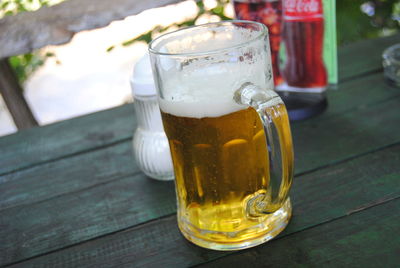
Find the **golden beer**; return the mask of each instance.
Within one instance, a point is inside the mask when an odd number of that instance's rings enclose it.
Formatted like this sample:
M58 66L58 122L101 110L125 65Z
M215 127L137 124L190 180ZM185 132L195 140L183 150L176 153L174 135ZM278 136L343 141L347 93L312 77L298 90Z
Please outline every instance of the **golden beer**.
M257 217L250 217L246 208L246 203L254 194L263 193L269 193L270 174L268 154L265 134L259 115L252 107L217 117L194 118L177 116L162 111L163 125L169 141L175 171L177 195L179 204L178 221L180 229L189 240L194 236L203 240L229 244L256 239L276 227L272 224L267 224L276 220L274 214ZM273 108L282 116L287 118L287 113L282 103ZM287 125L280 124L282 117L275 118L277 128L290 133Z

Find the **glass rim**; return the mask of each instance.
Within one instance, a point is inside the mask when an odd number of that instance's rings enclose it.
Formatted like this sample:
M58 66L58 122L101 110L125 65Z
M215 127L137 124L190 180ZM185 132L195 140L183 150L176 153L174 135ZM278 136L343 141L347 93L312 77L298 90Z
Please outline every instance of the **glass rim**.
M191 26L182 28L159 36L154 39L149 43L148 47L149 53L162 56L175 56L177 57L182 56L197 56L214 54L219 53L222 51L230 50L241 47L258 40L264 36L268 34L268 28L263 24L258 22L245 20L226 20L224 21L214 22L196 25ZM154 44L177 33L189 30L194 28L198 28L221 25L225 24L229 25L233 25L236 23L241 23L249 25L256 25L260 27L259 33L254 37L248 40L246 40L237 44L228 46L222 48L214 49L210 49L205 51L195 52L170 53L158 51L154 48Z

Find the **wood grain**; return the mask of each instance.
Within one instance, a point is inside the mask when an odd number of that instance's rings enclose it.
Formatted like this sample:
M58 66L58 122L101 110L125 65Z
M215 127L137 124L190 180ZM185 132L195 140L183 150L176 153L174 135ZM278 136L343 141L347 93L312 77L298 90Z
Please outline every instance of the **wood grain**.
M80 154L61 161L50 162L14 173L0 177L0 211L11 207L31 204L89 188L99 184L103 184L108 182L125 176L138 174L139 170L133 157L131 142L124 142L85 154Z
M336 89L327 90L328 109L321 115L325 118L332 115L349 112L356 109L361 109L385 101L392 99L392 98L400 95L398 88L392 87L386 84L383 77L383 73L380 72L365 76L359 79L354 79L343 82L338 85ZM301 125L308 121L293 122L292 125Z
M398 180L400 175L399 156L400 145L377 152L369 154L353 160L299 177L295 181L291 194L294 210L293 218L288 227L280 237L288 237L298 232L354 214L380 203L384 203L399 197L400 191ZM200 248L191 244L182 237L178 230L175 215L171 215L145 224L135 226L113 234L102 237L51 253L19 263L17 267L120 267L124 265L139 267L185 267L198 264L228 255L233 253L212 251ZM41 235L29 238L25 236L26 247L17 249L7 246L14 240L22 239L25 232L19 233L14 229L13 234L1 233L0 237L10 238L0 244L5 246L1 251L3 255L2 264L7 263L3 256L13 256L10 260L21 260L25 257L31 256L41 251L41 244L36 241ZM70 229L79 230L77 224L90 226L92 230L96 227L92 224L74 221ZM174 202L174 194L164 196L160 205ZM146 206L142 203L144 210L156 208ZM68 224L59 222L65 228L69 228ZM27 225L24 230L33 231ZM387 216L395 214L385 211ZM77 194L75 198L80 199L81 195ZM155 191L150 187L147 191ZM37 222L44 222L40 218ZM375 213L366 213L373 216ZM55 248L46 248L47 251ZM91 203L97 204L97 200ZM19 211L23 214L28 212ZM126 188L133 188L126 185Z
M8 173L50 161L55 161L64 157L74 155L83 152L97 149L107 145L130 139L136 126L136 122L132 104L76 118L73 120L68 120L42 127L23 130L15 134L0 138L0 175Z
M1 188L11 189L5 202L5 207L10 207L0 212L1 224L0 243L4 248L1 252L4 263L28 258L131 227L175 212L175 199L172 185L153 187L150 180L141 174L129 174L130 169L121 169L122 173L117 173L118 168L107 171L97 180L91 179L99 166L89 164L91 159L102 159L99 164L108 163L107 156L126 157L122 162L127 164L131 159L128 155L130 140L126 140L120 146L110 146L112 153L98 152L94 155L85 156L83 154L57 161L21 172L21 178L27 178L24 184L33 195L26 194L22 185L20 191L12 189L18 186L17 179L8 180ZM302 173L338 163L379 149L400 142L399 127L399 119L397 108L400 104L400 97L395 97L389 100L358 107L357 109L343 113L327 114L294 126L293 133L296 155L296 174ZM81 174L91 181L85 182L83 177L79 177L80 168L76 168L71 172L77 176L68 183L68 177L62 174L65 166L75 166L79 161L86 165ZM42 176L44 171L51 176L59 176L54 181L60 184L53 187L42 185L51 185L51 177ZM17 248L13 247L13 243L30 245L29 247ZM13 202L23 204L31 204L13 207ZM116 174L110 181L106 174ZM13 176L19 176L17 171ZM42 183L39 178L45 178Z
M228 267L234 265L238 267L349 267L398 267L400 259L400 239L396 234L400 233L400 213L392 213L400 211L400 200L398 199L360 212L348 217L341 218L332 222L315 227L271 242L256 248L245 251L199 266L200 267Z
M396 44L400 42L400 34L396 34L396 35L384 38L373 39L374 41L369 40L365 40L361 41L341 47L338 51L339 81L343 81L351 79L357 76L374 72L381 71L383 67L382 66L382 52L388 47L392 45Z
M173 182L159 182L150 179L141 174L133 175L117 179L91 188L87 188L67 195L63 195L27 206L19 206L8 209L2 210L0 214L0 265L52 251L103 235L112 233L147 221L156 219L164 215L174 214L176 210L174 186Z
M400 117L397 110L400 105L400 97L396 97L388 101L370 105L361 109L333 116L323 115L313 120L307 121L300 125L293 126L292 131L294 143L295 159L295 169L296 173L308 172L316 168L334 164L367 152L371 152L383 147L400 142Z

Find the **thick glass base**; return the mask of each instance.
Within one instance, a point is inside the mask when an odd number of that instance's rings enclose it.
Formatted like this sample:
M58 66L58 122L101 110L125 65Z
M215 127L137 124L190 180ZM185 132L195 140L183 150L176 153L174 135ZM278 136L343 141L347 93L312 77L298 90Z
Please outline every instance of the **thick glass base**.
M226 251L233 250L239 250L253 247L268 241L277 236L280 232L284 230L290 220L292 213L292 207L289 197L282 207L274 213L269 215L263 216L263 221L247 230L242 230L239 232L219 232L207 230L201 230L197 228L189 223L178 220L178 225L181 232L188 240L201 247L216 250ZM238 235L245 233L243 232L257 234L252 236L246 236ZM206 237L215 237L215 240L204 238ZM245 237L245 239L238 239L238 237Z

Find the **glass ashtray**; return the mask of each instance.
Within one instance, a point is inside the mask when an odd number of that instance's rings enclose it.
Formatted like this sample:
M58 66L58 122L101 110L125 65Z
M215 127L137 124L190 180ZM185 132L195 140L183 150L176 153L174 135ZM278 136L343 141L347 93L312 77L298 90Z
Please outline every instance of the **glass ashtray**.
M388 48L383 52L382 56L383 60L384 76L386 81L391 85L398 87L400 87L400 44L396 44Z

